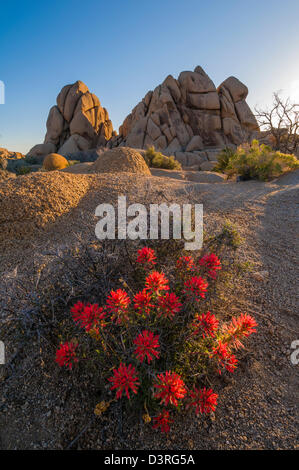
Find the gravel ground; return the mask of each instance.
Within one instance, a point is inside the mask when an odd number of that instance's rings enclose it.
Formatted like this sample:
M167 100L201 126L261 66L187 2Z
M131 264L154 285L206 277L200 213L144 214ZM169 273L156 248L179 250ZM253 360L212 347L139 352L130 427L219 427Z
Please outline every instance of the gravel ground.
M35 341L20 348L8 334L6 345L8 367L0 366L0 449L61 449L70 446L79 449L289 449L298 448L298 365L291 365L291 342L299 338L297 301L298 259L297 251L298 213L297 209L299 172L295 172L270 183L253 182L213 184L196 184L156 177L137 177L132 175L112 176L79 175L85 194L80 196L76 207L69 205L42 227L34 225L23 239L5 241L1 246L0 270L1 274L0 297L2 306L10 296L21 306L26 305L26 297L15 299L15 286L25 282L28 270L38 273L49 252L72 244L79 232L84 239L92 236L95 206L102 202L115 201L118 194L127 194L129 202L190 201L204 203L204 228L210 230L221 226L225 220L233 221L246 241L240 249L240 258L255 265L245 282L235 285L232 302L236 312L245 311L255 316L259 324L258 333L252 338L236 372L219 380L221 394L215 415L205 420L183 415L176 421L172 434L166 437L148 427L133 423L129 416L121 423L118 406L113 407L107 417L95 420L91 403L85 398L90 394L97 403L96 386L83 371L79 380L68 381L68 373L57 368L50 360L55 351L53 345L49 345L49 353L44 354L45 340ZM4 325L8 315L2 310L1 321ZM47 192L42 186L43 202Z

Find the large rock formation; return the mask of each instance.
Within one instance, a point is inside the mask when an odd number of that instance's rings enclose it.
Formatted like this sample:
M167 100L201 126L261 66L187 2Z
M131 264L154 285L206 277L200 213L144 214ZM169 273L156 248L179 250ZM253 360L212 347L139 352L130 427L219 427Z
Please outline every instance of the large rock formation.
M126 118L120 127L118 136L114 131L106 109L102 108L97 97L89 91L86 85L80 81L63 87L57 98L57 105L50 109L47 124L47 131L44 143L37 145L31 149L28 155L42 157L50 153L57 153L84 161L89 160L91 149L102 147L114 148L119 146L143 149L153 146L167 155L174 155L184 167L208 170L212 169L220 149L226 146L235 146L259 136L259 128L256 120L245 100L248 93L247 87L234 77L229 77L217 88L201 67L197 66L193 72L185 71L180 74L177 80L170 75L153 91L149 91L143 99Z
M113 128L107 110L101 106L100 102L96 95L90 93L88 88L82 81L78 81L73 84L64 86L57 97L57 105L50 109L47 121L47 131L44 142L33 147L27 154L31 156L42 157L48 154L57 152L62 155L67 155L75 152L106 145L107 141L113 136Z
M168 155L173 154L181 161L184 166L191 166L211 159L203 149L217 149L229 145L237 145L242 142L250 140L259 129L257 122L245 100L248 93L247 87L234 77L230 77L217 88L202 68L198 66L193 72L189 71L182 72L176 81L170 74L154 91L149 91L143 99L126 118L119 130L119 136L113 136L108 143L108 147L125 146L137 148L145 148L154 145L156 149Z

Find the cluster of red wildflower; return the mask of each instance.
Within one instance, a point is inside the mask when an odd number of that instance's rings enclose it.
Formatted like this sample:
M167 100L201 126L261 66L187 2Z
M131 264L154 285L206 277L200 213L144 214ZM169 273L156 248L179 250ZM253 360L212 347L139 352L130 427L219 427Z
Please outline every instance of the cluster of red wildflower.
M163 272L160 273L156 271L153 271L152 273L148 275L145 281L146 290L147 290L157 295L161 294L162 290L163 291L169 290L168 280Z
M178 314L182 306L177 296L173 293L169 293L167 292L164 296L160 296L158 300L158 317L162 316L166 318L172 319L177 312Z
M192 278L184 282L184 291L183 291L189 298L194 299L199 302L200 298L205 298L205 296L208 286L208 282L206 281L201 277L190 277Z
M222 326L222 332L224 335L226 343L233 349L239 349L245 347L241 341L242 337L247 337L256 331L255 326L256 328L257 324L254 318L247 314L242 313L238 318L233 318L230 324L226 325L226 324Z
M61 343L60 347L57 349L56 354L56 361L60 367L64 366L70 368L68 369L72 369L74 363L78 362L78 358L76 356L76 351L77 345L71 342L64 342L66 343Z
M153 426L154 429L160 428L161 432L169 433L170 428L169 424L173 422L173 421L170 417L169 411L168 411L164 409L158 416L153 418L154 423Z
M130 299L125 291L121 289L114 291L112 290L110 294L107 299L107 303L106 307L108 311L112 314L111 318L115 323L119 325L125 323L129 320L129 313L128 308L130 303Z
M189 391L189 397L188 395L189 400L188 407L195 407L195 412L197 416L201 413L202 414L207 414L216 410L218 394L214 393L212 389L205 389L207 388L199 389L195 387Z
M175 406L178 406L178 401L184 397L187 392L184 382L178 374L170 371L165 371L167 372L157 375L156 384L155 382L154 387L158 390L154 395L154 397L161 400L160 404L168 405L169 403Z
M154 307L154 303L151 303L152 299L152 295L148 290L144 289L140 292L139 292L135 295L133 300L134 304L134 308L139 314L143 314L147 316L150 315L151 312Z
M228 371L233 373L237 366L237 362L238 362L234 354L232 354L228 348L228 347L227 343L221 343L223 342L219 339L216 346L214 347L213 348L212 352L211 357L215 357L218 363L219 370L218 368L218 371L220 375L221 373L221 369L224 368Z
M113 376L107 379L112 383L111 390L117 389L116 394L116 398L119 399L121 398L124 391L128 399L130 399L129 390L132 390L133 394L137 394L138 386L139 385L138 378L136 373L136 369L130 364L127 366L121 362L118 369L113 369Z
M208 311L206 314L200 314L202 315L196 314L192 325L192 326L194 330L192 333L193 336L198 336L196 335L202 334L203 339L204 338L209 336L214 337L215 337L215 333L218 329L219 321L217 320L215 315Z
M125 351L126 362L131 347L133 365L120 362L119 366L112 369L113 375L107 379L111 383L110 390L115 390L116 399L120 399L124 396L130 399L132 394L136 395L146 370L153 376L152 361L159 360L165 336L163 332L159 335L150 330L157 320L159 328L166 321L175 321L175 316L179 317L178 325L183 324L184 315L183 304L176 293L170 292L169 281L163 272L150 271L156 264L156 256L154 250L144 247L137 253L137 262L147 270L144 289L134 295L132 302L126 291L121 289L111 290L104 307L94 304L85 304L79 301L71 309L71 314L75 323L99 340L92 332L100 333L100 328L111 328L112 333L117 330L122 334L130 326L134 327L136 337L126 336L124 343L121 335L122 346L130 348ZM250 315L244 314L219 327L219 322L215 315L208 311L204 313L197 313L188 327L192 330L186 341L194 343L205 341L203 345L209 348L207 355L216 363L220 375L223 369L233 373L238 362L232 351L243 347L242 339L255 332L257 323ZM173 422L166 407L171 406L178 407L182 404L195 410L195 415L215 412L218 396L210 387L188 389L182 377L172 369L158 374L154 373L153 396L164 409L153 420L153 427L167 433L170 429L170 423ZM182 298L191 312L194 305L190 301L198 302L205 298L209 283L199 274L204 273L212 279L216 279L217 273L221 268L220 259L212 252L195 261L191 256L181 256L176 264L179 281L175 289L183 294ZM73 342L66 342L61 344L56 353L56 363L71 369L78 360L76 353L77 345ZM106 338L109 334L102 335L104 350ZM133 322L136 318L135 327Z
M213 253L206 255L199 259L199 265L207 269L207 275L213 279L216 279L218 269L219 270L221 270L221 264L219 258Z
M142 265L146 268L152 268L156 263L156 258L155 251L152 249L147 247L143 247L143 248L138 250L137 255L137 263L141 264Z
M153 356L159 359L159 353L155 350L160 347L159 342L159 335L155 335L149 331L145 330L135 338L134 343L137 346L134 352L141 363L144 361L145 357L147 358L147 362L149 363L153 360Z
M176 266L179 273L180 277L185 277L189 273L199 274L200 268L203 268L209 277L215 280L217 276L217 271L221 270L221 263L218 257L214 253L210 253L205 255L197 260L197 265L194 260L191 256L181 256L177 261Z
M105 327L105 319L106 313L104 309L96 304L84 304L79 301L71 308L71 312L73 319L80 327L85 329L88 333L91 330L99 331L99 327Z

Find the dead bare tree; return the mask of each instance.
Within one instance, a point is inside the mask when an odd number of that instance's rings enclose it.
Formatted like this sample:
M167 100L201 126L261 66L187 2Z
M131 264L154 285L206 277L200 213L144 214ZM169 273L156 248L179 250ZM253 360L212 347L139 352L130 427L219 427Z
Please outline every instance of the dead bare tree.
M264 109L255 108L255 115L262 131L266 131L266 135L269 135L275 149L285 153L299 154L299 105L291 102L290 98L282 99L280 92L273 93L273 104L271 109L262 110Z

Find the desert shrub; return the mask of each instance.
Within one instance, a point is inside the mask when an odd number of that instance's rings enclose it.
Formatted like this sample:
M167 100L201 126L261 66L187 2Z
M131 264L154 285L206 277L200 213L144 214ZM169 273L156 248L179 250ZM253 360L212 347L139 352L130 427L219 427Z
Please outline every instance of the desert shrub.
M218 162L214 168L214 171L223 172L225 171L229 163L230 158L235 154L233 153L235 153L233 149L227 147L227 148L222 149L220 153L217 156L217 158Z
M92 364L103 385L103 399L93 411L100 417L109 407L111 403L120 400L135 409L143 410L143 419L145 423L153 422L153 427L168 433L172 421L179 412L189 409L196 414L208 414L214 411L217 405L218 394L211 387L211 381L215 376L234 372L238 363L235 352L243 348L243 340L254 332L257 325L254 318L244 313L225 322L208 308L217 292L216 285L228 265L228 258L223 265L216 253L202 252L200 256L193 257L181 254L174 263L158 257L152 248L144 247L137 251L137 256L132 260L127 252L125 265L131 264L133 271L130 284L120 277L117 288L112 289L101 303L90 303L81 298L71 307L69 315L78 329L62 332L60 336L61 341L56 353L56 364L71 370L83 363L87 368ZM227 234L220 237L209 238L209 245L221 245Z
M221 152L218 159L217 169L223 171L229 175L229 176L238 175L242 177L242 179L257 179L262 181L266 181L270 179L278 176L286 171L295 169L299 167L299 163L297 159L294 155L284 154L280 152L272 150L269 146L263 144L259 144L258 140L253 140L251 144L241 144L235 152L227 149Z
M27 157L26 155L25 162L31 165L39 164L40 163L40 159L36 156L28 155Z
M144 158L148 166L154 168L158 168L176 170L181 170L182 168L180 163L172 156L168 157L164 155L160 152L155 151L155 149L153 146L148 148L144 155Z
M29 174L32 171L30 167L28 166L18 166L16 169L16 174L20 176L23 175Z

